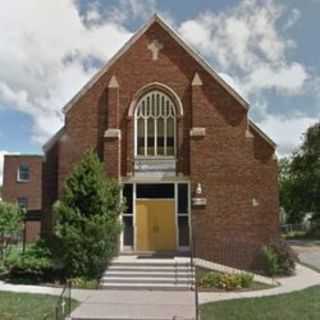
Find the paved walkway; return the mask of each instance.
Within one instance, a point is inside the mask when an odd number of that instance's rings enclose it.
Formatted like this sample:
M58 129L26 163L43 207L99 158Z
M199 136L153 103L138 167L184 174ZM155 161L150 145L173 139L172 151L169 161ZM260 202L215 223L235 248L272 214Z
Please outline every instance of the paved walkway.
M142 290L138 291L114 290L95 290L73 289L71 297L83 303L74 312L75 319L80 316L94 315L97 319L100 313L105 312L109 314L117 314L119 318L130 315L131 319L137 318L143 314L148 316L148 319L159 319L159 315L166 319L173 315L187 319L193 319L189 316L194 314L194 293L189 291L178 292L162 291L146 291ZM295 276L286 278L279 278L275 279L282 285L274 288L256 291L242 292L200 292L199 297L199 303L215 302L225 300L269 296L288 293L304 289L316 285L320 285L320 274L308 268L301 265L297 265L297 272ZM53 295L60 295L62 290L57 288L23 285L16 285L0 282L0 291L4 291Z
M195 313L194 292L190 291L155 291L137 290L133 291L125 290L100 290L95 292L85 301L71 314L71 318L76 320L81 319L141 319L155 320L176 319L180 319L191 320L195 318Z
M59 296L62 292L62 288L56 288L43 286L29 285L23 285L9 284L2 281L0 281L0 291L14 292L19 293L24 293L39 294ZM72 298L79 301L80 302L86 301L93 293L97 291L97 290L74 289L72 289Z
M306 240L290 240L288 242L293 249L295 250L298 255L301 262L306 264L319 270L320 270L320 242L318 241Z
M259 297L269 296L283 294L304 289L316 285L320 285L320 273L314 271L309 268L305 267L301 265L297 265L296 275L291 277L283 278L276 278L275 280L279 282L280 286L274 288L256 291L242 292L223 292L219 293L213 292L201 292L200 294L199 301L201 304L211 302L226 300L246 298Z

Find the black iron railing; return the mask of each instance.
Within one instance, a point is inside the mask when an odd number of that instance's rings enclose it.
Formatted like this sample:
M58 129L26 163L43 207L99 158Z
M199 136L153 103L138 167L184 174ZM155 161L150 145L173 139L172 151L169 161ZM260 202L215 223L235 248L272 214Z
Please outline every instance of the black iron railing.
M61 294L58 299L55 310L55 316L56 320L63 320L71 314L71 302L72 304L71 295L71 290L72 288L71 281L67 281L67 282Z
M195 319L198 320L200 319L199 300L199 291L198 282L197 267L195 263L196 253L196 240L194 232L192 233L191 244L191 253L190 258L191 270L193 277L193 287L194 291L195 307Z

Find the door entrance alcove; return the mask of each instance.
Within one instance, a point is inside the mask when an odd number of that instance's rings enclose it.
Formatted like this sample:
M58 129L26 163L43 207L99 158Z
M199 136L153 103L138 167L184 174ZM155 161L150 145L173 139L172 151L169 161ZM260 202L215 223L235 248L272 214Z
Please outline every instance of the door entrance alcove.
M185 182L135 183L123 183L123 197L126 205L126 209L123 213L121 217L123 225L123 231L121 237L121 252L137 253L146 252L150 252L154 253L161 252L188 251L190 242L190 207L189 182Z

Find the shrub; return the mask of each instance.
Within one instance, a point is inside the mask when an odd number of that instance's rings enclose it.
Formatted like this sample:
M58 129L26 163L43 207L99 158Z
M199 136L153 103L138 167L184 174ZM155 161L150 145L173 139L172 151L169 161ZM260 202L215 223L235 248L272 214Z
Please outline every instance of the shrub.
M263 261L263 265L265 273L270 276L289 276L294 274L295 270L295 265L298 260L297 256L292 249L288 246L286 242L282 240L278 240L263 248L262 253Z
M98 281L94 279L94 280L81 277L78 277L70 279L72 287L74 288L85 289L97 289L98 285Z
M218 288L220 280L220 274L215 272L207 272L200 276L200 278L199 283L202 288Z
M313 219L311 224L310 231L309 229L305 237L312 239L320 239L320 220L318 217L317 219Z
M254 278L254 275L253 274L245 273L244 272L240 274L241 284L241 288L250 288L252 286Z
M241 279L239 274L230 274L224 273L226 274L222 274L219 287L226 290L240 289L241 287Z
M267 275L272 276L279 274L279 267L278 258L276 254L272 248L267 246L262 249L263 264L264 270Z
M200 277L200 286L203 288L214 288L228 290L232 290L251 287L253 280L253 275L245 273L235 273L233 274L227 273L207 272Z
M63 198L55 204L54 209L57 219L55 231L59 249L55 256L60 258L64 267L67 277L81 277L98 278L105 268L107 264L115 254L117 248L118 236L121 230L118 217L122 209L120 202L120 189L117 183L107 178L105 174L103 166L94 152L89 151L75 168L65 182Z
M40 281L44 279L47 275L51 275L54 269L54 265L50 251L44 246L42 242L39 242L26 248L26 252L18 251L12 251L5 260L4 263L6 267L9 271L12 278L16 278L18 277L25 276L34 280L35 281Z
M16 236L22 231L23 227L23 222L24 214L23 210L16 205L6 202L0 201L0 259L4 259L8 252L7 248L8 250L9 245Z

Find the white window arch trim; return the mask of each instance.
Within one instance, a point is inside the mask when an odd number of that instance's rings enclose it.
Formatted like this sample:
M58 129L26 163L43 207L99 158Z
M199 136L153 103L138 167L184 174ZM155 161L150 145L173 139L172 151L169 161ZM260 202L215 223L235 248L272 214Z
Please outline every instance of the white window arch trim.
M145 158L162 159L160 158L169 159L173 159L176 157L177 135L177 114L175 102L173 100L170 96L161 90L157 89L153 89L146 93L138 100L134 113L134 152L135 158L140 158L147 159ZM139 152L138 147L139 130L138 125L138 120L143 120L143 128L144 132L143 137L144 144L143 145L143 153ZM168 120L173 122L173 130L172 137L173 139L172 152L167 152L170 150L167 145L168 141ZM163 121L163 152L159 152L160 150L158 144L160 136L158 130L159 119ZM149 138L148 127L153 121L153 134L151 137L153 140L153 144L151 144L151 151L153 148L153 152L149 152L148 139Z

